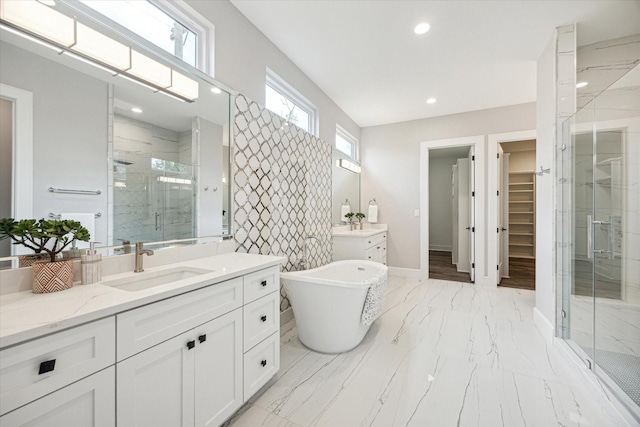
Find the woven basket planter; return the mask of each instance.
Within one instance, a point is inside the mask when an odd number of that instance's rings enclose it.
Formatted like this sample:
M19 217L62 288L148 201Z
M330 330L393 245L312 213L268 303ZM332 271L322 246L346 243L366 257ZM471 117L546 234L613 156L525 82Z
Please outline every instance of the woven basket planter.
M35 262L32 266L32 287L33 293L49 293L61 291L71 288L73 285L73 260L63 260L54 262L46 261Z

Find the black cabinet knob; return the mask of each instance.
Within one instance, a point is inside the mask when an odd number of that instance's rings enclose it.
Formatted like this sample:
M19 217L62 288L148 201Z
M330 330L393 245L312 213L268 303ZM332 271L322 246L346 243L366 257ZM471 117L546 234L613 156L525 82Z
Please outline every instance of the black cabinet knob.
M379 245L377 248L378 249L380 249Z
M261 282L261 286L263 287L266 287L267 286L267 282L268 281L264 280Z
M199 342L202 343L206 341L206 334L203 334L198 337Z
M52 359L54 360L49 360L41 363L39 369L39 375L49 372L54 370L56 361L56 359Z
M264 314L262 317L261 315L261 320L262 322L266 322L267 318L266 314L265 316Z
M261 363L262 366L265 367L267 363L267 360L262 360Z
M187 346L188 350L190 350L194 348L196 344L194 339L193 341L192 339L192 341L187 342Z

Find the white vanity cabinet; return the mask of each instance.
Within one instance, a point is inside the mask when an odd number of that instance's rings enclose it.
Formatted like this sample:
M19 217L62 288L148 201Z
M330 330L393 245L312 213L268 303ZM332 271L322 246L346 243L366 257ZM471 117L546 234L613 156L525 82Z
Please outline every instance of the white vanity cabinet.
M0 354L0 426L43 425L113 426L115 422L115 373L113 367L115 360L115 318L109 317L3 349Z
M142 307L117 315L118 335L117 390L117 425L146 427L152 425L189 426L219 426L258 390L247 393L245 386L248 380L261 386L273 376L279 367L279 310L276 302L279 274L278 269L273 267ZM268 377L255 380L256 374L246 369L247 338L254 347L265 341L276 343L270 356L263 355L256 363Z
M97 284L45 296L26 293L8 296L11 301L4 300L0 316L0 336L3 345L0 349L0 427L31 426L134 427L163 426L216 427L223 423L276 374L279 368L279 300L279 272L280 258L247 254L224 254L201 261L193 261L194 265L206 264L221 275L189 282L170 284L163 290L152 289L129 293ZM15 333L16 326L23 329L21 333Z
M359 232L361 231L333 233L333 261L359 259L372 261L381 263L386 265L387 259L387 231L375 231Z
M242 321L241 308L228 313L150 348L117 364L117 419L118 425L129 426L218 426L243 404L242 382Z

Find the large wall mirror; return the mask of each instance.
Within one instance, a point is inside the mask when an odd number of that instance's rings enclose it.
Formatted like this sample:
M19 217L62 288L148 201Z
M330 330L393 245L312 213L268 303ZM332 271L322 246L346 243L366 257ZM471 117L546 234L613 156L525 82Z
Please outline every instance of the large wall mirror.
M333 226L346 224L342 215L342 206L347 202L350 207L350 211L355 213L360 212L360 173L348 169L339 165L341 161L349 162L348 164L359 166L353 159L337 149L333 148L332 153L332 222Z
M100 246L118 245L123 241L155 242L231 234L230 190L230 94L218 88L213 80L185 65L156 54L116 33L99 28L99 24L74 10L72 14L125 45L134 47L156 63L179 71L179 76L192 91L192 101L150 86L89 62L69 50L64 53L33 38L26 38L5 24L0 31L0 118L3 130L0 157L3 163L0 190L2 217L27 218L78 218L91 232L93 241L101 242ZM24 253L24 249L5 240L0 247L0 257Z

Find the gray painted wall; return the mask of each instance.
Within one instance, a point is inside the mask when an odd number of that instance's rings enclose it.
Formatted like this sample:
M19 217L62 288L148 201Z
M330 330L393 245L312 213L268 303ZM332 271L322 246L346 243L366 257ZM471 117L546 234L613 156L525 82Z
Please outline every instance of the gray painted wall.
M367 201L375 197L379 206L379 222L388 224L389 229L387 248L389 266L413 269L420 269L419 218L414 216L414 211L420 207L420 184L419 180L420 166L420 142L425 141L536 129L535 102L517 105L373 127L363 128L361 136L361 159L363 164L361 201ZM484 201L480 201L483 210L489 205Z

